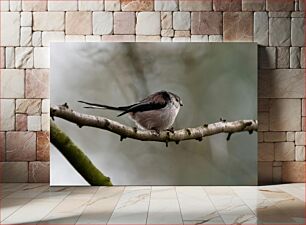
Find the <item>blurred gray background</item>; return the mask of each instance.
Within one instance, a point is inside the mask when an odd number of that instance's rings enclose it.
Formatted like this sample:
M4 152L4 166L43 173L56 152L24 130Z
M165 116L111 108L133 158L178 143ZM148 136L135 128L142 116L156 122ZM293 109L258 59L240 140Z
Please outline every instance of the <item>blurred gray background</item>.
M174 125L175 128L193 127L218 121L222 116L229 121L243 119L257 119L257 45L252 43L91 43L51 43L51 105L57 105L67 102L71 108L80 112L107 117L128 125L134 126L126 116L116 118L118 112L103 110L82 109L83 105L76 101L82 100L118 106L131 104L158 90L166 90L174 92L182 98L184 105L181 109ZM182 142L178 145L171 143L167 149L164 143L143 142L127 139L120 143L118 135L99 129L85 127L81 128L69 122L56 118L56 122L88 156L105 175L109 176L115 185L257 185L257 132L251 135L247 133L233 134L230 141L226 141L226 134L221 134L208 137L201 142L195 140ZM51 151L51 185L88 185L86 181L74 170L57 149L52 146Z

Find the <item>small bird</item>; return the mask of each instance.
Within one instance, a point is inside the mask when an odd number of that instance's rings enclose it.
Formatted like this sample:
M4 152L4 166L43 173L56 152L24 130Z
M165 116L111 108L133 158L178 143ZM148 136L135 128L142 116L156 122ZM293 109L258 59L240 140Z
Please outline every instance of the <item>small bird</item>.
M122 111L117 117L128 114L135 123L138 128L144 130L154 130L157 132L165 130L173 130L172 126L180 109L180 106L183 106L182 102L179 96L171 92L165 91L160 91L150 95L142 100L132 105L116 107L107 105L93 103L82 101L78 101L83 104L90 105L83 108L103 109L107 109L111 110Z

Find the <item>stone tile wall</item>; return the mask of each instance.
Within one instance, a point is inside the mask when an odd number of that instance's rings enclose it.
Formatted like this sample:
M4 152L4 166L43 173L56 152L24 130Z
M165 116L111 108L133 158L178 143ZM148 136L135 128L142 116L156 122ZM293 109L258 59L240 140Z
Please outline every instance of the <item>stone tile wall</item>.
M304 0L298 0L99 0L65 0L61 1L31 0L1 0L0 97L0 162L2 170L2 182L48 182L49 174L49 43L53 41L106 41L129 42L139 41L184 42L255 42L259 43L259 114L259 142L258 161L259 180L261 184L305 181L305 81L304 77L305 59L304 26Z

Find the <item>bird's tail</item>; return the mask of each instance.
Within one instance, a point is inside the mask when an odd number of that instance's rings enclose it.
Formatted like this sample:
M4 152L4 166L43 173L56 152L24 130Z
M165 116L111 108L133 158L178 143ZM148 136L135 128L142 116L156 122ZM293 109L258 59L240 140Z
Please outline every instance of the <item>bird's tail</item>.
M87 102L85 101L79 101L77 102L83 103L87 105L88 105L90 106L86 106L83 108L98 109L106 109L120 111L124 111L130 107L128 106L121 107L117 107L106 105L100 104Z

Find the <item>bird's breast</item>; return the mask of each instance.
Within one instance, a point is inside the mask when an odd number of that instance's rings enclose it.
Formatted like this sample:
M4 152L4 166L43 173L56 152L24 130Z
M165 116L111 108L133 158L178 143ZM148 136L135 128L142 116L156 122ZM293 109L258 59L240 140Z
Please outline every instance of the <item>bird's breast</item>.
M134 120L137 126L144 129L153 130L151 129L160 130L164 130L170 128L174 122L179 110L180 109L176 107L172 104L167 104L164 108L156 110L145 111L141 112L129 113L130 117Z

